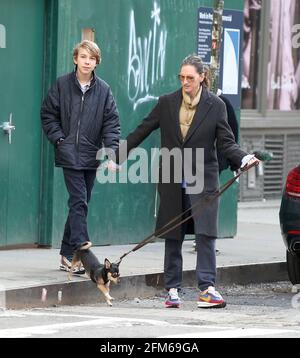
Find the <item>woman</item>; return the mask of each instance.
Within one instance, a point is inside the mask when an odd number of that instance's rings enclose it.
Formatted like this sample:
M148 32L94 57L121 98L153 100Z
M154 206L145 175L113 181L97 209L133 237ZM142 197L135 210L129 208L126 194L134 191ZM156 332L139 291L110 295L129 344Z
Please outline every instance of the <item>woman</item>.
M160 181L158 187L160 198L160 205L156 227L157 231L174 218L200 200L218 191L219 185L219 170L216 149L220 150L226 158L230 159L238 168L257 160L253 155L249 155L240 149L235 140L227 121L226 108L224 102L208 91L204 68L201 58L191 54L183 60L178 77L181 82L181 88L175 92L162 96L152 111L134 131L126 137L127 142L121 145L117 154L117 164L125 160L130 150L136 147L155 129L160 129L161 139L161 147L170 151L176 148L180 149L183 162L185 149L193 152L193 158L190 169L193 173L198 169L196 165L196 150L200 148L204 149L204 188L202 192L192 194L185 182L185 176L181 182L176 182L175 170L179 163L170 163L170 182L163 181L164 163L163 152L160 168ZM197 259L196 272L200 292L198 302L198 307L225 307L226 303L220 294L215 290L216 268L215 241L216 243L219 202L216 200L210 205L199 216L193 211L193 220L174 229L167 233L162 232L157 236L165 239L165 252L164 269L165 287L168 291L168 296L165 303L167 307L180 307L180 299L178 294L182 281L182 245L185 234L196 234Z

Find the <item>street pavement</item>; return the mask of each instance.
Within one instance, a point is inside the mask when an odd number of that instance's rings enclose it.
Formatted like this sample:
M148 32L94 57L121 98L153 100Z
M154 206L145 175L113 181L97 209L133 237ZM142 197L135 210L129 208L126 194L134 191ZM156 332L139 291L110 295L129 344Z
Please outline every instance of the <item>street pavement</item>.
M137 299L124 299L116 301L113 307L109 307L102 303L83 305L61 306L41 308L36 308L28 310L8 310L0 314L0 338L97 338L88 349L107 353L110 349L127 349L127 355L132 355L141 351L154 353L159 351L157 345L143 345L151 340L140 341L135 338L159 338L158 342L165 343L161 340L167 338L169 342L177 342L178 351L183 348L189 349L188 342L196 343L201 353L204 342L198 338L248 338L252 337L267 338L300 338L300 297L291 292L291 283L286 281L261 284L251 284L244 286L235 285L218 287L227 303L224 309L199 309L196 304L198 295L197 289L193 287L185 287L180 294L182 302L180 309L168 309L164 308L165 292L161 292L152 297ZM55 341L46 347L57 351ZM82 344L76 340L76 354ZM174 352L174 343L170 343L169 350ZM115 341L111 338L126 338L122 341ZM129 344L136 349L128 351ZM83 342L85 355L87 345ZM69 353L72 345L67 348ZM180 342L186 345L180 347Z
M216 246L219 251L217 258L218 278L218 284L235 283L243 283L265 281L274 281L287 279L285 263L285 248L281 237L278 216L280 201L277 200L245 203L238 203L238 225L236 238L230 239L219 239ZM17 250L0 250L1 273L0 282L0 305L12 308L22 308L52 305L56 303L67 304L77 304L97 301L100 295L90 280L82 277L73 277L72 282L68 281L67 274L58 270L59 262L59 249L19 249ZM149 244L137 251L128 255L120 265L121 277L121 284L112 288L115 297L121 298L147 295L155 293L157 288L163 286L162 280L164 248L163 239ZM195 285L194 273L196 256L192 240L184 241L183 250L184 280L190 285ZM92 251L103 261L106 257L113 261L117 260L124 253L130 250L135 245L93 246ZM42 297L45 292L49 295L44 300ZM84 297L82 291L86 292Z

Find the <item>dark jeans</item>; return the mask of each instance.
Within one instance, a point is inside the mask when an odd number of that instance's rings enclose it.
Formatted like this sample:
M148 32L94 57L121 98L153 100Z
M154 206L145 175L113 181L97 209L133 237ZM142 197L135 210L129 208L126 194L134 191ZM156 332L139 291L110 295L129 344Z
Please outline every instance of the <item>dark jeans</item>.
M196 272L199 290L204 290L211 286L215 286L216 274L216 257L215 248L216 238L197 234L196 237L197 262L196 267ZM182 254L182 246L186 230L186 225L182 224L182 240L172 239L166 239L165 242L164 276L165 286L166 289L175 288L180 288L182 283L182 269L183 265ZM189 196L184 193L183 196L183 212L190 207L190 203Z
M63 168L64 178L69 195L68 205L69 207L69 214L65 226L63 238L61 246L60 254L64 256L71 256L76 249L80 248L81 244L89 240L87 225L88 204L90 200L93 187L96 175L96 170L76 170Z

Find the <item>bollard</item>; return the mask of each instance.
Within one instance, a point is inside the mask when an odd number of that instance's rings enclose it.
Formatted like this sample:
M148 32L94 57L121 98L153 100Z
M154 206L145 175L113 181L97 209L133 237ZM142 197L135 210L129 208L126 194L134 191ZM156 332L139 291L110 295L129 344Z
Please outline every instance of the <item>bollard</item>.
M42 289L41 300L42 302L46 302L47 298L47 289L45 288Z
M6 309L6 291L4 286L0 285L0 309L1 311L5 311Z

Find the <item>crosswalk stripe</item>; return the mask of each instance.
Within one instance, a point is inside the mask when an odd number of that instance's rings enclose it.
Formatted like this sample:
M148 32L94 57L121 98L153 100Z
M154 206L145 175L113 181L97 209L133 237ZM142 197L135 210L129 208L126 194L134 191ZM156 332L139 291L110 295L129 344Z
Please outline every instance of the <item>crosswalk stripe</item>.
M75 315L59 314L35 313L33 312L29 313L23 312L23 316L45 316L45 315L57 317L76 318L89 318L89 320L73 322L61 323L46 325L40 325L18 328L0 329L0 338L8 338L12 337L17 338L23 338L28 337L34 335L44 335L53 334L63 329L67 329L86 326L101 326L109 327L132 326L137 323L140 324L156 326L171 326L168 322L158 320L146 319L137 319L125 318L102 316Z
M17 317L33 316L37 317L42 316L63 317L65 318L86 319L81 321L49 324L47 325L39 325L17 328L0 329L0 338L22 338L29 337L33 335L50 335L64 329L69 329L79 327L95 326L116 327L132 326L136 324L150 325L160 327L164 326L174 329L187 328L196 330L192 332L166 335L157 338L236 338L258 336L277 335L295 332L295 330L272 329L264 328L240 328L224 326L206 325L201 325L200 327L197 325L175 324L160 320L136 318L122 318L118 317L81 314L56 313L50 312L38 312L18 311Z
M181 334L169 335L163 336L158 338L239 338L244 337L257 336L276 335L285 333L296 332L292 330L272 329L256 328L249 328L245 329L241 328L236 328L236 329L218 330L207 332L193 332ZM220 329L223 327L218 327Z

